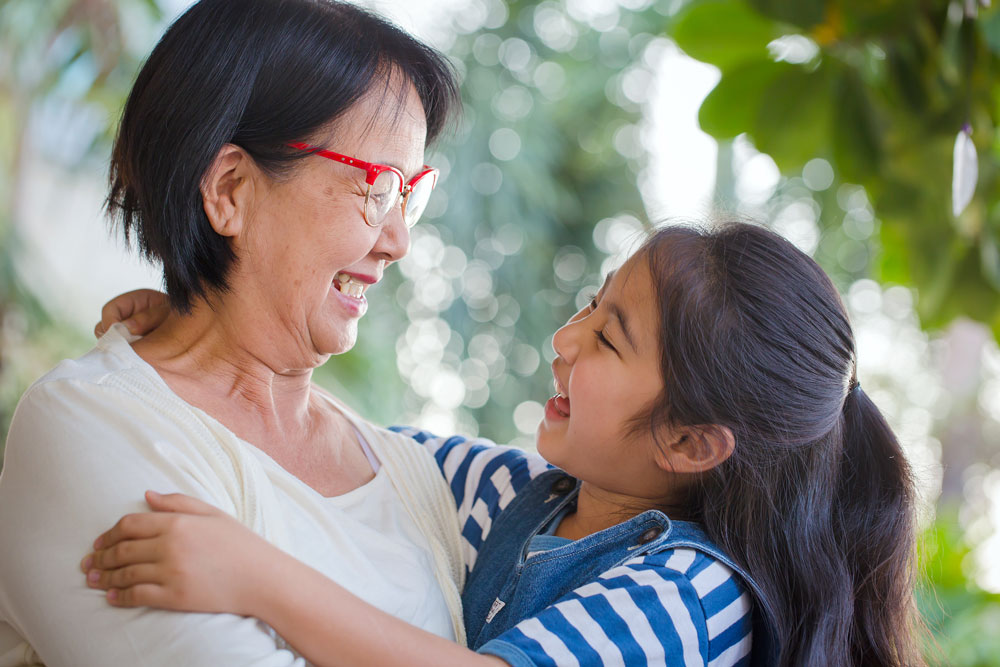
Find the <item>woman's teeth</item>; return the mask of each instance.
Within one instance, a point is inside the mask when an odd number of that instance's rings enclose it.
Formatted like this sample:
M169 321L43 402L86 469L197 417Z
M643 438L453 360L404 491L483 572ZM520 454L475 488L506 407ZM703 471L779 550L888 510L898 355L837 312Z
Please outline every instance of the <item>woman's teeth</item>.
M345 273L339 273L336 277L336 283L340 292L354 298L362 298L366 285Z

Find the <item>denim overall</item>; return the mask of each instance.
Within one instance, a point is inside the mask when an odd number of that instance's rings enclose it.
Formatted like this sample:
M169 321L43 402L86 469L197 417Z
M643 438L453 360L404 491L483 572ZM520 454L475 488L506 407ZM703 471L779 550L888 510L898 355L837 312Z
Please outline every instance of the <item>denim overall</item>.
M772 665L776 659L769 610L763 607L757 586L749 576L714 545L695 523L671 520L660 511L650 510L622 523L557 549L526 557L528 542L578 495L578 482L561 470L553 469L541 474L520 491L494 522L487 538L479 549L475 565L467 580L463 595L464 615L469 647L474 650L507 631L520 621L534 616L573 590L595 580L604 572L630 559L678 547L690 548L710 555L733 569L754 596L752 665Z

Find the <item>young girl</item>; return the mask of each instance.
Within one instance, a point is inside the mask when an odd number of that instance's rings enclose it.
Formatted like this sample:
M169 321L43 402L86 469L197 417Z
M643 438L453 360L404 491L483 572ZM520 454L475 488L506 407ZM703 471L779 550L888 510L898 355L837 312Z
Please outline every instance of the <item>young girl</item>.
M127 515L98 539L82 564L90 586L105 589L111 605L244 614L264 621L315 665L543 665L654 664L911 665L920 663L912 633L913 492L910 474L898 442L856 380L855 346L844 308L830 280L813 261L780 237L760 227L733 223L708 232L674 226L659 229L553 337L555 391L536 434L539 456L482 441L403 430L433 453L454 494L463 534L468 577L462 598L469 648L450 643L375 609L264 541L223 513L186 496L146 494L154 513Z

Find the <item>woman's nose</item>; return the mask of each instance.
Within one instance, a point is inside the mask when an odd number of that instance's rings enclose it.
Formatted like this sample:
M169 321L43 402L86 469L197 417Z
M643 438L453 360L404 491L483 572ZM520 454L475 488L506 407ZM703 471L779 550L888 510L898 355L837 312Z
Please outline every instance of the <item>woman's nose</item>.
M403 218L401 209L397 206L388 213L380 228L380 232L372 251L388 263L397 261L408 253L410 246L410 231Z

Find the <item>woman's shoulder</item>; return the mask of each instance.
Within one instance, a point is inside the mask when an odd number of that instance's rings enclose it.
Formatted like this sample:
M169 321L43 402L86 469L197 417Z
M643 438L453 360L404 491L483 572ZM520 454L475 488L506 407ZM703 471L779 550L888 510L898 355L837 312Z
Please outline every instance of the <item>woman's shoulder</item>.
M115 378L119 378L124 375L138 375L147 379L149 374L145 370L145 364L131 348L130 341L131 337L121 325L113 325L111 329L101 338L93 348L80 357L62 360L37 380L26 390L25 395L39 394L41 400L52 394L69 393L87 391L96 386L111 386Z

